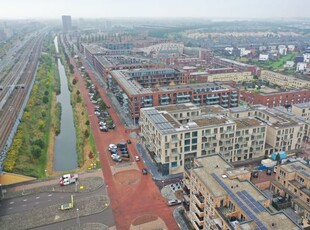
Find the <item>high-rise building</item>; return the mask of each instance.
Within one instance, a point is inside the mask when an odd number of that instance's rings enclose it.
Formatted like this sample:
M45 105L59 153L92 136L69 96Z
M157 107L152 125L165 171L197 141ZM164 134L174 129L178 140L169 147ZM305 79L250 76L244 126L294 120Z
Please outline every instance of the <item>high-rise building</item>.
M63 15L62 18L63 30L66 32L70 31L72 27L71 18L71 16L67 15Z

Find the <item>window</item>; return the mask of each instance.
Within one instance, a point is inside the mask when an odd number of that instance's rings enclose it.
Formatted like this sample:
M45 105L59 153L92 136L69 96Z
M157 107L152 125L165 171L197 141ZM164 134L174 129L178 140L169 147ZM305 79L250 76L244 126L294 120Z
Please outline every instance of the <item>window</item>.
M192 144L196 144L197 142L197 138L193 138L195 139L192 139Z
M184 141L184 145L190 145L190 140L188 139Z
M197 131L193 132L192 133L192 137L197 137L198 133Z
M177 167L178 166L177 162L172 162L171 165L171 167Z
M185 133L185 138L190 138L190 133L188 132L189 133Z
M165 149L168 149L169 147L169 143L165 143Z
M197 145L192 145L192 151L193 151L197 150Z
M184 146L184 152L189 152L190 150L190 146L186 146L185 148Z

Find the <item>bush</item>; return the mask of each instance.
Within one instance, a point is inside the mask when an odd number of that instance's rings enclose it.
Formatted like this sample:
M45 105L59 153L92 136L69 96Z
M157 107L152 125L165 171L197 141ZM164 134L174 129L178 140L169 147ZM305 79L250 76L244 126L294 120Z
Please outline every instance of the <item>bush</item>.
M42 99L44 104L46 104L50 101L49 100L47 96L44 96L43 99Z
M75 79L74 80L73 78L72 83L74 86L77 82L77 80Z

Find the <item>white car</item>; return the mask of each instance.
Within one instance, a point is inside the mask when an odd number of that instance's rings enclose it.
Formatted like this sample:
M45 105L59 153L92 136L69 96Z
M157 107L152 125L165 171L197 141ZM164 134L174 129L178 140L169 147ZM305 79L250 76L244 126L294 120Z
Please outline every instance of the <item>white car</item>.
M100 121L99 124L101 126L106 126L106 123L102 121Z
M111 156L113 160L118 162L122 161L121 157L120 156L116 154L112 154Z
M109 148L109 152L111 149L117 149L117 146L113 144L110 144L108 150Z
M140 160L139 156L135 156L135 161L139 161Z

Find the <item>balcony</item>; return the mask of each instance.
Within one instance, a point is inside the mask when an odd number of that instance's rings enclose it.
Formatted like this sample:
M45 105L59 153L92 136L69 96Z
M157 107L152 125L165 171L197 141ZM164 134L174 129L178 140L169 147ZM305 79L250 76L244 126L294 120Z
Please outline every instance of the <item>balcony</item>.
M228 107L228 104L226 103L220 105L223 107L226 108Z
M200 230L201 228L199 227L202 227L204 223L204 218L200 218L194 213L192 213L192 216L197 225L197 228L198 226Z
M180 94L178 95L177 96L178 100L180 98L187 98L191 96L188 94Z
M210 95L212 96L208 95L207 98L208 99L219 99L219 95Z
M193 199L195 203L196 203L199 208L204 208L204 201L203 197L198 195L199 194L195 194L194 196L193 194Z
M152 103L148 103L147 105L146 103L142 106L145 107L152 107L154 105Z
M198 207L196 204L192 204L192 211L194 211L199 217L203 218L204 216L204 210Z
M215 100L213 101L207 101L207 103L205 104L212 105L219 104L219 100Z
M231 98L231 102L235 102L238 101L238 98Z
M166 100L171 98L168 96L164 96L164 95L159 98L162 100Z
M142 101L147 102L152 102L154 100L151 98L144 98L144 100Z
M178 103L186 103L192 101L188 98L184 98L186 99L179 99L175 102Z
M222 97L222 102L225 103L229 102L228 101L228 99L223 99Z
M234 107L238 106L238 103L231 103L230 105Z
M202 100L200 99L202 98L196 97L198 98L194 98L193 101L197 102Z
M224 98L228 98L228 95L226 94L222 94L221 97Z
M161 106L162 105L167 105L171 103L168 101L160 101Z

